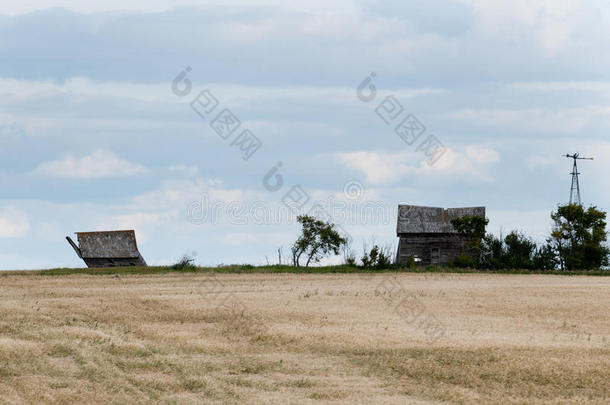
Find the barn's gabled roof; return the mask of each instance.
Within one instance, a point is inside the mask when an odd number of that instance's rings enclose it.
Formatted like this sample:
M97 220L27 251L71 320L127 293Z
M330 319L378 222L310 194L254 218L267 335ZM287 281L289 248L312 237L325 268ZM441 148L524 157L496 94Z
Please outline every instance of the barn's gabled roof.
M398 205L397 234L410 233L457 233L450 221L455 218L467 216L478 216L485 217L485 207L445 208L408 205Z

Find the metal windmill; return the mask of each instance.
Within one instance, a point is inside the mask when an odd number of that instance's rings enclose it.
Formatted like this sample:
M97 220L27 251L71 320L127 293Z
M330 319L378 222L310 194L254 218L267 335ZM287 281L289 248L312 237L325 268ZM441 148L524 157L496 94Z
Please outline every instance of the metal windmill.
M565 157L574 159L573 160L572 181L570 195L570 204L582 205L579 183L578 175L580 174L577 168L577 160L593 160L593 158L580 157L578 152L571 155L569 154L564 155Z

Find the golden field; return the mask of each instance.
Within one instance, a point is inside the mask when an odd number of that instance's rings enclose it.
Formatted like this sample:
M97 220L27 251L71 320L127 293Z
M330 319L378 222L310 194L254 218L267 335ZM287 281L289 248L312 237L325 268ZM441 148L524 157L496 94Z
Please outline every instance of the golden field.
M512 403L527 404L610 403L610 277L530 275L384 273L380 274L253 274L171 273L154 275L72 275L59 277L11 275L0 277L0 403L177 403L263 403L286 404L329 403L353 404Z

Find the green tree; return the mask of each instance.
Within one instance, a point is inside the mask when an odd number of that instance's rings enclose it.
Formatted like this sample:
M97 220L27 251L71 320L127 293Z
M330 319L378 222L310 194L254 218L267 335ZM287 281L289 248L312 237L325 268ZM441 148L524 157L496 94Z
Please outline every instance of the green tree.
M488 219L481 216L462 216L464 217L455 218L450 221L456 231L461 234L480 240L485 236L486 231L486 227L489 221Z
M499 237L492 234L487 234L483 241L483 250L481 267L491 269L523 269L552 270L557 267L557 261L555 252L549 242L543 245L539 245L529 237L518 231L514 230L505 237Z
M464 216L462 217L451 219L451 224L458 233L467 237L468 241L466 246L469 254L475 261L478 264L482 262L483 246L483 238L485 237L486 227L489 221L487 218L480 216Z
M347 239L334 229L335 225L317 219L311 216L305 215L299 215L296 220L302 225L302 232L298 239L294 242L291 248L293 259L293 265L300 268L300 261L301 257L306 257L306 262L305 267L308 267L310 263L316 263L326 256L330 253L339 254L341 247L347 243Z
M533 255L532 262L532 268L539 270L554 270L557 268L558 262L557 256L549 239L546 244L537 247Z
M504 268L504 262L505 250L504 241L501 236L499 237L492 234L487 234L484 238L482 244L481 262L480 267L492 269L499 269Z
M551 214L554 224L551 235L550 243L559 258L561 268L569 270L580 269L595 269L608 265L608 258L610 251L605 243L607 239L606 226L606 213L592 206L585 210L581 205L569 204L558 207L557 211Z
M537 247L535 242L522 233L514 230L505 237L504 241L506 248L504 255L504 263L507 268L516 269L531 269L533 265L533 261L532 260Z

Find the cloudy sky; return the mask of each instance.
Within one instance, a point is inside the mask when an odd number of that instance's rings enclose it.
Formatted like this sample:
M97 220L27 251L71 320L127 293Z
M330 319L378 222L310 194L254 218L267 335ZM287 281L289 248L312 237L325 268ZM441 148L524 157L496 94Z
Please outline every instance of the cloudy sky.
M305 212L319 204L353 237L355 250L361 250L362 240L395 244L395 210L398 202L447 207L486 205L492 233L521 229L541 241L550 229L549 211L569 198L571 163L561 154L577 152L596 157L580 166L583 203L610 210L610 0L533 0L375 1L371 0L303 1L153 1L117 0L93 2L33 0L1 3L0 15L0 269L44 268L82 265L63 237L80 231L135 228L141 252L150 264L170 264L185 252L195 252L199 264L275 262L281 245L285 255L298 230L290 214L296 200ZM426 128L403 140L394 130L410 114ZM213 127L216 116L222 121L226 108L240 122L240 127ZM245 149L244 137L260 141L260 148ZM437 154L428 153L431 141L438 142Z

